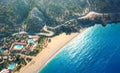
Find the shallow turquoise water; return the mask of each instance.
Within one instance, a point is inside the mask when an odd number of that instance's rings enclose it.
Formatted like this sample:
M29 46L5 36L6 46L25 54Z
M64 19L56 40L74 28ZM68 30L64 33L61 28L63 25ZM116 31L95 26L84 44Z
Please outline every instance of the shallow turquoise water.
M15 48L18 49L22 49L23 47L23 45L15 45Z
M28 39L28 43L34 44L32 43L34 43L33 39Z
M3 53L5 51L2 47L2 49L0 49L0 53Z
M7 68L11 70L15 68L15 64L12 64Z
M74 39L68 44L64 47L62 51L51 60L40 72L41 73L120 73L120 23L116 24L109 24L108 26L104 27L103 27L100 25L96 25L90 28Z

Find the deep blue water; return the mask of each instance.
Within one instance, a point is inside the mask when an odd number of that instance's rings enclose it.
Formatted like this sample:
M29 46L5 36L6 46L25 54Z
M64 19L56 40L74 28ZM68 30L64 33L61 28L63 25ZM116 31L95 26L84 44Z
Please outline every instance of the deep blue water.
M120 73L120 23L116 23L118 24L109 24L108 26L104 27L103 27L100 25L96 25L90 28L74 39L68 44L67 44L61 52L57 55L42 69L40 73Z

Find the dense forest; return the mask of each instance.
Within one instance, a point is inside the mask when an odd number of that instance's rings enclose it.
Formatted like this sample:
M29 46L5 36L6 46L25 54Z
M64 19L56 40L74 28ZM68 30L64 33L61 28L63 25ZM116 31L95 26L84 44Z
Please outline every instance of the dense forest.
M18 32L20 28L20 30L24 30L31 33L38 32L42 29L44 25L52 26L56 26L61 24L71 19L80 17L80 16L84 15L90 11L92 11L104 13L116 13L120 12L120 0L0 0L0 38L7 36L9 36L14 32Z

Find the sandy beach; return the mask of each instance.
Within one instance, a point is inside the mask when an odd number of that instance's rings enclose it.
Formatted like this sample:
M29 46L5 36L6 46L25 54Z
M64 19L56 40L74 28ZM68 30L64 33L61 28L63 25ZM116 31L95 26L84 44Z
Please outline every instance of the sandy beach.
M56 36L52 38L51 37L51 41L46 48L41 51L34 59L33 57L33 60L24 67L21 69L19 73L39 73L39 72L45 65L46 64L50 61L50 59L54 57L62 48L74 38L80 34L81 33L73 33L69 35L67 35L64 33L62 34L58 35L60 36ZM79 31L81 32L85 30L84 28L83 30Z

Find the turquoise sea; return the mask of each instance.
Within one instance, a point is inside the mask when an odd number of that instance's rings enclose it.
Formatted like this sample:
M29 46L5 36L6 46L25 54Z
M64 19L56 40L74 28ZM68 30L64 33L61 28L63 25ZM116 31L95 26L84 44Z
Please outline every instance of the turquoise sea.
M65 46L53 59L39 72L42 73L120 73L120 23L115 24L114 22L113 24L109 24L105 27L104 27L100 25L96 25L87 29L86 31L82 33Z

